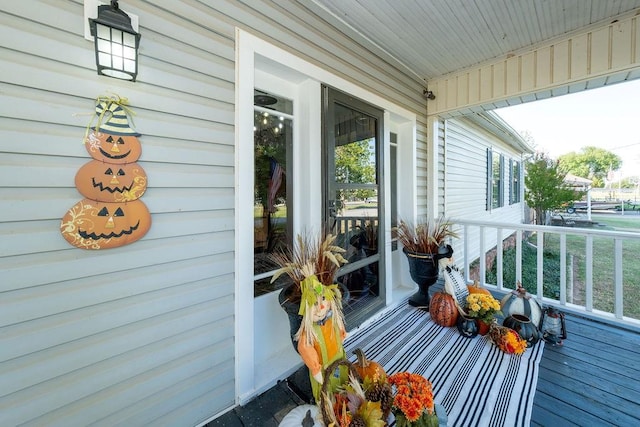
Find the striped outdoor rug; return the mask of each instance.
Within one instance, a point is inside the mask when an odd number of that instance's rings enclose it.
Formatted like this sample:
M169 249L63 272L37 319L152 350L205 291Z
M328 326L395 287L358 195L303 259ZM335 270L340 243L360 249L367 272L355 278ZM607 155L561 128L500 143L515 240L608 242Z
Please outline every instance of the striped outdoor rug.
M381 364L389 374L405 371L421 374L432 382L436 402L447 410L449 427L468 426L529 426L538 375L539 363L544 349L542 341L521 356L508 355L502 352L486 338L481 336L471 339L462 337L456 328L444 328L432 322L427 311L415 308L404 303L367 327L352 333L345 342L345 349L351 360L355 361L352 351L356 348L362 348L368 358Z

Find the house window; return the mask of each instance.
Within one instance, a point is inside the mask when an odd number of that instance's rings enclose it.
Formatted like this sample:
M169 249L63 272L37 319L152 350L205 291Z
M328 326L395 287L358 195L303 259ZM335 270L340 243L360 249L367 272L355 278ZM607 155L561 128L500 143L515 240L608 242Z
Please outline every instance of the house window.
M504 156L496 152L495 153L490 147L487 151L487 210L498 208L504 206L503 187L503 182L502 178L504 174Z
M293 102L286 98L262 91L256 90L254 94L254 205L253 209L254 223L254 268L255 296L265 294L284 285L281 279L272 285L271 278L276 267L270 260L270 255L290 245L292 225L291 198L291 177L293 130Z
M515 204L520 202L520 162L512 159L510 161L510 204Z

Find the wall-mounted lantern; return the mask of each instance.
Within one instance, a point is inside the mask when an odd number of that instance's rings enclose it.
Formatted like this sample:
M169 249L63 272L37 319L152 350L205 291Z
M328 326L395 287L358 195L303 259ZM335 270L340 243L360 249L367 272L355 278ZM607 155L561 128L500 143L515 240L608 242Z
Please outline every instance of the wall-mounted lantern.
M98 74L121 79L135 81L138 71L138 49L141 36L132 28L131 19L126 13L119 9L118 1L111 0L110 5L98 5L98 15L96 19L89 18L90 30L94 40L97 70Z

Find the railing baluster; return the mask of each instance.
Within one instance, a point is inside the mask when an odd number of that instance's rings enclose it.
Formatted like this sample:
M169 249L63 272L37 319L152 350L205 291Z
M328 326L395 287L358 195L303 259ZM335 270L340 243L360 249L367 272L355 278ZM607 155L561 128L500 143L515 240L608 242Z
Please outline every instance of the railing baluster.
M498 288L503 288L503 244L502 235L503 229L499 227L496 230L496 239L497 245L496 247L497 251L496 255L497 277L497 284Z
M543 286L543 265L544 243L544 232L538 230L537 235L537 293L539 298L542 298L543 294L542 292Z
M480 258L479 271L480 279L480 283L483 287L486 282L486 252L484 235L485 233L485 226L480 226L479 230L479 234Z
M615 302L614 311L616 319L622 319L624 310L623 309L623 281L622 258L622 240L615 237L614 242L614 282Z
M468 283L470 282L470 269L469 246L469 225L464 224L464 243L463 254L464 260L463 267L464 265L465 282Z
M566 296L567 278L567 236L563 232L560 236L560 305L566 305L567 300Z
M586 263L586 270L585 274L586 284L585 298L586 302L585 307L586 311L593 312L593 236L589 234L586 238L586 249L585 247L586 257L585 261Z
M516 243L516 282L522 282L522 251L523 247L522 242L522 230L518 229L516 233L517 238Z

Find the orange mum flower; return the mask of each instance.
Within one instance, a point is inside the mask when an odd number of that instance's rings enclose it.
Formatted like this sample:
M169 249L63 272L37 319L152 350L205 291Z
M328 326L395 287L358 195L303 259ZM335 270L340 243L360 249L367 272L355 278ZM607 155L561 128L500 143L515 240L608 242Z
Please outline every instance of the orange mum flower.
M393 406L394 410L403 414L407 421L411 422L415 422L421 418L424 413L434 414L434 405L432 385L428 380L420 375L406 372L401 372L388 377L389 383L395 387L396 392L394 397Z

